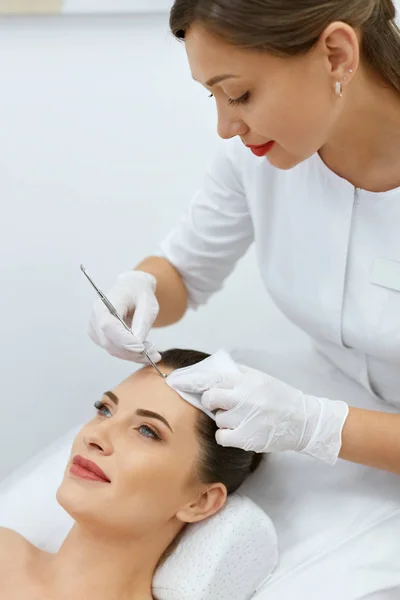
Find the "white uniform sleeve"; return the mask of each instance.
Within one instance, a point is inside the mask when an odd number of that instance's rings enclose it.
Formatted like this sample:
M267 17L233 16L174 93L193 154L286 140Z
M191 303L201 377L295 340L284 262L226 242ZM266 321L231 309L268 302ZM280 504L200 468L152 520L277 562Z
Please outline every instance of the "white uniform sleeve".
M169 234L161 246L161 255L171 262L182 276L189 295L189 302L192 309L206 303L211 294L222 289L224 281L233 270L237 262L245 253L254 239L254 231L245 195L235 139L235 143L225 142L225 148L211 166L206 176L202 187L195 195L189 207L178 224Z

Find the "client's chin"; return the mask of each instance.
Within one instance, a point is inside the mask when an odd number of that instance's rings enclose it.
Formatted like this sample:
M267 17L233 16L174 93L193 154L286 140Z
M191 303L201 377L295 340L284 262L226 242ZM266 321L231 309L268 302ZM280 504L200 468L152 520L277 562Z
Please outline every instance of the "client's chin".
M97 522L96 513L102 513L106 507L107 503L105 496L109 490L112 484L105 482L87 480L76 476L70 470L70 465L67 466L63 480L58 489L56 495L57 503L76 521L84 520L86 522L90 521Z

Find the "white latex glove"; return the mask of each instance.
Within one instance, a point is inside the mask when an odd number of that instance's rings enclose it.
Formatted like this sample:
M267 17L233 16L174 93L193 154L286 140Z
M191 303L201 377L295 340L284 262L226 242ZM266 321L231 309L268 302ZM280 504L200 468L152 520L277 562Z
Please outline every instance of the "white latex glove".
M217 411L216 422L219 428L216 435L217 442L221 445L240 448L261 453L288 451L297 451L320 459L332 465L337 461L341 446L342 430L350 409L346 403L307 395L259 371L238 365L239 374L207 372L200 362L192 372L185 373L174 383L182 391L195 394L201 394L201 404L208 411Z
M144 364L148 363L147 358L141 353L145 347L154 362L160 361L161 356L152 344L146 340L159 311L159 306L155 295L156 283L156 278L147 273L139 271L130 271L120 275L111 291L106 295L114 306L121 317L131 327L133 335L128 332L122 325L108 310L100 299L95 302L89 326L89 336L96 344L103 348L112 356L123 359ZM132 325L129 321L133 312Z

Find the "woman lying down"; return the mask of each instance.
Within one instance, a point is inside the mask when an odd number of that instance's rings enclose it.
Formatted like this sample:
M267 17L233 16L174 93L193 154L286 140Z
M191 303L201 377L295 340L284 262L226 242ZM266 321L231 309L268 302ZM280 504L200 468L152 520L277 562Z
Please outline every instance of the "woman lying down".
M229 494L233 493L258 466L263 455L217 445L215 440L216 424L211 418L181 398L152 368L146 367L135 373L111 391L107 391L95 405L97 413L75 438L63 481L57 493L57 500L76 522L58 553L52 554L39 550L18 534L6 529L0 529L0 597L9 600L68 600L73 599L120 600L152 600L152 577L157 567L173 549L186 525L204 520L221 510ZM164 353L160 365L165 373L195 364L206 358L206 354L183 350L171 350Z

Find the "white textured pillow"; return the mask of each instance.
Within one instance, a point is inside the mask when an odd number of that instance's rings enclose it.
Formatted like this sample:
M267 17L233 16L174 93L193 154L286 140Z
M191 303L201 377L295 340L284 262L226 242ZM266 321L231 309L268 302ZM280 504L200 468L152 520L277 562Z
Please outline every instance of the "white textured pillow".
M270 576L278 561L277 539L274 527L268 516L248 498L235 494L229 498L226 507L211 519L188 528L177 548L157 572L154 579L154 594L157 600L249 600L254 593ZM56 553L74 522L56 502L56 491L61 482L69 456L72 441L78 430L74 429L32 460L3 483L0 487L0 525L17 531L38 547Z
M229 497L224 509L206 521L190 527L186 532L174 553L158 570L153 581L153 591L157 600L246 600L251 598L255 592L269 577L277 564L278 556L276 534L272 522L260 508L248 498L236 493Z

